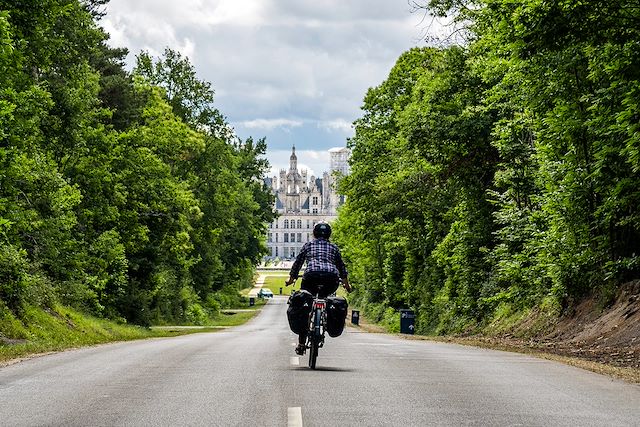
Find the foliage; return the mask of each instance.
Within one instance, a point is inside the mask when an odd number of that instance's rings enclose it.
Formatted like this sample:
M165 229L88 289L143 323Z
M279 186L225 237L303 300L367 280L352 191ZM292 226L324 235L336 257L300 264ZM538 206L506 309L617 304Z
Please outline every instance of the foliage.
M0 304L16 316L27 316L27 307L52 307L59 302L99 316L140 324L177 322L203 324L218 315L220 308L241 303L237 292L251 281L255 266L264 252L265 223L272 222L271 195L259 180L269 166L264 158L266 141L239 140L214 105L214 93L209 83L199 80L188 59L169 49L157 60L142 52L133 73L123 69L126 50L107 47L108 34L98 25L106 0L48 0L35 3L3 1L0 12Z
M353 140L352 174L340 183L348 201L341 211L336 236L349 263L361 306L380 321L385 309L409 306L418 311L418 329L424 332L465 332L502 319L513 319L532 309L558 313L544 307L564 307L588 293L606 294L627 281L638 278L640 271L640 175L638 141L640 65L640 3L592 0L576 2L431 0L423 2L423 7L435 15L447 15L463 26L468 41L464 46L412 49L401 56L383 84L368 91Z
M237 313L212 322L212 328L181 328L177 329L154 328L150 329L92 316L76 310L56 304L45 308L29 305L25 305L19 319L9 310L0 303L0 362L25 356L29 354L56 351L88 345L118 341L141 339L153 337L164 337L205 331L209 332L218 330L219 326L237 325L245 322L256 313Z

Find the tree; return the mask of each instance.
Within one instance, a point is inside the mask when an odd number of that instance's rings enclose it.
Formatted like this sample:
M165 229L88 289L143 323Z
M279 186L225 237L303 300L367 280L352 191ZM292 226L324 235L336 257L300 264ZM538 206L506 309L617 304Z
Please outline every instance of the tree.
M188 124L211 132L215 136L222 137L226 135L227 127L224 118L217 109L213 107L214 93L210 83L198 79L194 68L187 58L183 58L179 52L166 47L163 57L155 62L148 53L144 52L137 56L137 62L134 72L145 78L152 84L163 88L167 98L175 114Z

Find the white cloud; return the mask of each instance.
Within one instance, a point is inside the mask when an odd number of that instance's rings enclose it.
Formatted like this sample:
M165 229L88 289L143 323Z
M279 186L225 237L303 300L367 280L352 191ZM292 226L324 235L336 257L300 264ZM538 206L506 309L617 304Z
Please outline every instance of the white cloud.
M303 122L299 120L279 119L256 119L252 120L240 122L236 124L245 127L249 129L253 129L272 130L276 128L288 128L299 127L303 125Z
M188 35L179 35L173 23L162 19L157 19L152 15L145 14L144 11L134 11L130 13L114 16L107 15L102 25L111 36L110 45L128 47L130 51L130 61L132 66L133 57L143 50L147 51L154 57L160 56L166 47L170 47L193 60L197 55L197 47L195 41Z
M200 25L205 26L218 25L226 23L232 23L235 25L248 27L261 24L263 20L262 16L263 2L256 0L244 0L240 1L234 0L221 0L216 2L208 1L197 1L202 5L202 9L195 14L193 21Z
M344 143L344 138L352 134L351 123L361 115L359 108L367 89L382 82L400 54L415 45L426 24L421 27L422 15L412 14L406 0L246 0L111 0L107 7L107 14L102 23L111 36L111 45L130 48L129 66L142 48L157 56L168 46L189 57L196 68L199 77L212 83L216 93L216 105L240 131L281 131L266 142L271 146L283 147L294 141L301 148L327 148Z
M135 1L127 0L111 0L107 7L108 13L106 20L110 20L116 14L137 25L149 27L142 24L151 24L168 23L177 28L194 28L198 30L231 22L235 26L249 26L261 24L263 13L263 3L259 0L245 0L241 1L233 0L139 0Z
M339 131L349 135L353 133L353 123L343 119L336 119L328 121L318 122L318 127L329 131Z

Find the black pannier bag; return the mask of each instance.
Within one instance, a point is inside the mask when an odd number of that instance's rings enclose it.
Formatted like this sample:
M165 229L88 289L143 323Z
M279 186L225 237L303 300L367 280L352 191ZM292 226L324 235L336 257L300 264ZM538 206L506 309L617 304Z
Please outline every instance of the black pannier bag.
M327 321L326 330L330 337L337 337L342 334L345 324L348 308L348 304L345 298L339 297L329 297L326 299L327 303L326 309L327 315Z
M298 335L309 327L308 323L309 321L309 315L311 311L314 297L311 293L305 290L301 290L291 294L288 301L289 306L287 310L287 315L290 328L294 333Z

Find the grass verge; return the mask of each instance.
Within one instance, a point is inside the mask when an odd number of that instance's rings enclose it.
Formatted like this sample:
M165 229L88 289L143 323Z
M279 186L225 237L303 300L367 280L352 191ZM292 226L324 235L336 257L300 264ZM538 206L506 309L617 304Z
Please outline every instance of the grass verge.
M169 337L191 333L216 331L223 327L237 326L246 322L257 314L258 310L251 310L235 312L229 311L222 313L210 324L202 327L158 328L146 328L133 325L120 324L115 322L86 315L67 307L56 305L52 310L26 306L19 321L9 310L0 308L0 366L33 355L117 341L124 341L158 337Z

